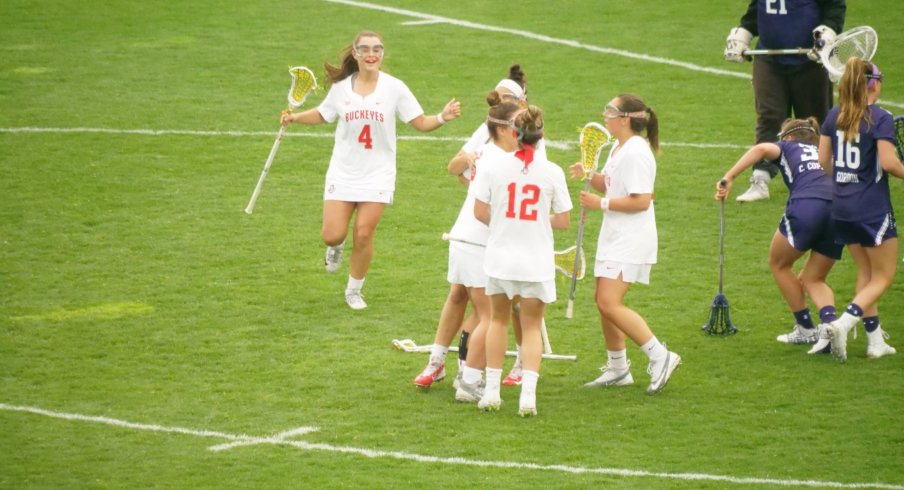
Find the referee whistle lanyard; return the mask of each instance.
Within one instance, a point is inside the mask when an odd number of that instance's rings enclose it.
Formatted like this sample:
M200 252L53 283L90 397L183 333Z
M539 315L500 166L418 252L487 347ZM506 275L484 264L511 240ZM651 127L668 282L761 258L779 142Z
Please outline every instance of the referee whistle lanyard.
M522 173L527 174L528 170L528 166L533 162L534 158L534 147L529 144L522 144L521 148L514 153L516 157L524 162L524 168L522 169Z

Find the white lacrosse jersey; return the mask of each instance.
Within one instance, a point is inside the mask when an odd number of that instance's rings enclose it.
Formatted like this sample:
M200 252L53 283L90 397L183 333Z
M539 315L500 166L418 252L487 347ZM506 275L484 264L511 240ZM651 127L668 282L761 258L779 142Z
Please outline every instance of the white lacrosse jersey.
M458 217L450 232L450 236L486 245L489 232L489 228L474 217L474 198L469 192L459 212ZM491 137L487 126L484 122L472 135L461 149L463 152L479 154L475 166L475 171L481 164L480 157L485 146L495 146L490 143ZM535 160L546 160L545 142L542 138L538 143L535 152ZM469 180L473 180L474 176L469 168L462 175ZM471 245L458 243L467 247Z
M647 209L639 212L622 212L611 210L605 211L599 236L596 257L598 261L607 260L629 264L655 264L657 260L658 240L653 201ZM606 186L606 197L612 199L624 197L633 194L653 194L656 174L656 161L648 142L643 137L635 135L629 138L622 147L616 142L610 152L602 173Z
M328 123L338 120L332 156L326 176L327 182L335 183L345 188L390 192L394 192L396 173L396 117L406 123L423 114L423 110L409 88L400 80L388 74L380 72L374 93L363 97L352 90L352 75L332 85L325 99L317 108L321 115Z
M487 144L483 151L476 176L470 185L469 192L474 198L490 205L491 215L484 268L489 277L504 280L532 282L543 282L555 279L553 235L549 215L570 211L572 204L563 170L557 165L535 153L534 160L525 170L524 162L493 144Z

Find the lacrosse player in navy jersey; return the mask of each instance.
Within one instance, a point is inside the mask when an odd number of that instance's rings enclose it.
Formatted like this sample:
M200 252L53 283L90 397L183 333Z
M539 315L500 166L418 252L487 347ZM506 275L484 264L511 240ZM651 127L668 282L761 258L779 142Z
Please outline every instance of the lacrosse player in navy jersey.
M826 282L826 278L835 262L841 257L843 246L836 243L831 213L832 195L832 182L820 166L818 153L819 129L817 120L811 117L806 120L788 119L782 126L778 143L760 143L749 149L716 184L715 199L727 200L734 178L760 161L778 162L784 182L789 190L789 198L778 228L773 236L769 253L769 263L775 282L793 313L795 325L791 331L776 337L779 342L795 344L812 344L818 341L818 331L811 318L806 298L808 294L818 309L821 325L836 320L833 292ZM792 267L807 251L811 252L799 275L795 274Z
M492 108L486 121L494 142L486 146L480 160L477 174L469 189L475 200L473 210L475 217L490 227L483 268L488 276L486 294L490 298L491 320L486 335L486 386L478 405L481 410L498 410L502 402L500 394L503 362L508 338L507 331L513 301L520 299L523 374L518 413L522 416L537 415L536 393L543 348L541 328L546 305L556 300L553 229L568 229L572 205L563 170L557 165L538 156L534 147L543 135L542 111L534 105L522 110L512 103L502 103Z
M833 176L834 194L832 213L839 241L846 245L857 266L856 294L841 316L824 329L833 354L842 362L847 358L847 335L862 319L867 335L867 358L877 358L897 352L884 341L887 337L879 324L878 301L892 283L897 265L898 243L895 220L889 192L888 174L904 179L904 168L896 155L893 116L876 104L881 91L883 75L875 64L858 58L847 60L839 85L839 106L832 109L823 123L819 149L819 160L826 172Z
M474 201L472 196L468 195L450 232L449 257L447 279L450 284L450 290L442 310L431 353L426 366L414 380L415 387L427 388L446 376L445 359L456 332L461 328L459 347L459 371L454 385L457 400L465 402L477 402L480 396L460 388L460 378L467 369L465 362L471 353L471 369L478 372L478 379L468 387L476 387L485 366L484 347L484 333L489 320L489 301L484 292L487 277L483 269L483 263L488 227L476 219L473 212ZM470 138L447 166L448 173L457 177L465 186L469 185L475 174L476 164L485 145L490 143L490 134L485 121L475 131ZM510 65L508 77L499 81L494 90L487 95L487 103L492 107L504 101L514 102L525 108L527 99L525 75L518 64ZM521 332L519 315L513 313L512 320L519 354L510 373L502 383L510 385L520 385L522 378L520 356ZM546 159L545 146L542 140L537 144L537 152L542 158ZM462 323L469 298L473 306L471 315ZM469 350L469 340L475 340L473 352ZM475 375L471 373L472 382Z
M327 272L336 272L341 264L341 254L353 214L353 247L345 296L347 305L356 310L366 308L361 290L374 253L374 235L386 205L392 203L396 176L396 117L422 132L432 131L460 115L460 104L453 98L436 116L426 116L415 97L401 80L381 71L385 51L381 37L373 32L363 31L356 36L353 43L344 50L338 67L325 62L326 78L332 87L319 107L298 113L282 114L281 124L296 123L314 125L338 120L333 149L324 187L324 197L322 238L327 247L325 263Z
M664 388L681 361L681 357L659 341L641 315L623 303L632 283L648 284L652 267L657 261L658 241L653 198L656 173L655 153L659 150L658 118L655 111L635 94L620 94L605 106L603 114L608 132L616 139L601 173L593 175L590 183L594 190L604 193L605 197L582 191L579 199L584 208L602 210L603 218L598 240L594 270L596 281L596 300L608 358L600 376L584 385L588 387L621 386L633 384L626 348L626 338L635 342L648 357L650 379L647 394L656 394ZM571 166L572 178L583 177L581 163Z
M821 122L832 105L832 85L825 70L818 62L820 49L831 44L843 27L846 9L845 0L750 0L746 13L741 17L740 26L733 28L727 38L724 56L727 61L740 63L745 60L743 52L749 48L752 38L758 36L757 49L785 49L815 47L808 55L755 56L753 62L753 81L755 109L757 114L756 143L774 142L783 122L793 114L795 118L804 119L812 116ZM750 188L736 199L742 202L769 199L768 183L778 172L778 167L770 162L763 161L754 166Z

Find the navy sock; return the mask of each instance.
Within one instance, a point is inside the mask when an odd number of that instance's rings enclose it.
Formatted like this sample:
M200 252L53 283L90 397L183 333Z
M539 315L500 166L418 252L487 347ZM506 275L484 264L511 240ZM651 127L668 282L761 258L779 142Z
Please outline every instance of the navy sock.
M845 307L845 312L857 317L862 317L863 311L861 307L855 303L851 302L853 303L848 304L846 308Z
M807 329L811 329L814 328L809 308L805 308L793 313L797 323L798 324Z
M836 310L835 306L832 305L823 307L819 310L819 314L820 318L823 323L828 323L836 320L837 318Z
M873 316L871 317L866 317L862 319L866 333L870 333L876 330L879 326L879 316Z

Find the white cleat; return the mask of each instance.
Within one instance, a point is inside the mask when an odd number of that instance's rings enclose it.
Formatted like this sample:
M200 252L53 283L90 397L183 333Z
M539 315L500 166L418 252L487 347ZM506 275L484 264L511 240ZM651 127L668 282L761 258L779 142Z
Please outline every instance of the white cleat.
M478 403L478 408L482 411L499 411L502 403L502 401L498 392L494 393L489 392L485 392L481 398Z
M633 384L634 382L633 378L630 372L630 361L628 361L628 368L622 369L620 370L611 368L608 363L599 370L603 373L597 378L582 385L587 388L613 386L624 386Z
M462 379L459 383L459 385L456 389L455 397L456 401L466 403L477 403L484 395L484 383L483 379L478 382L469 384Z
M681 357L674 352L668 351L666 356L662 359L657 361L650 361L647 372L651 375L651 383L647 389L647 393L652 395L658 393L665 387L671 376L681 362Z
M827 332L828 324L823 323L817 326L817 340L816 342L806 354L829 353L831 348L831 342Z
M355 310L361 310L367 308L367 305L359 289L355 291L346 291L346 302L349 307Z
M831 342L831 351L836 360L840 362L846 362L847 358L846 345L847 347L847 335L854 325L846 328L843 326L839 325L837 320L834 322L830 323L826 329L827 334Z
M337 246L327 246L325 257L325 269L327 273L334 273L338 271L342 262L342 254L344 246L344 243Z
M751 185L749 189L735 199L738 202L750 202L762 200L768 200L770 196L768 186L768 181L758 180L751 179Z
M789 333L782 334L776 337L776 340L783 343L794 344L815 344L818 340L818 330L815 328L805 328L797 323Z
M518 415L523 418L532 417L537 415L536 402L536 392L532 391L526 392L522 390L519 401L519 408Z
M868 339L867 352L867 357L873 359L881 358L887 355L892 355L896 353L896 349L885 342L885 340L889 338L888 334L879 327L876 331L867 334Z

